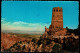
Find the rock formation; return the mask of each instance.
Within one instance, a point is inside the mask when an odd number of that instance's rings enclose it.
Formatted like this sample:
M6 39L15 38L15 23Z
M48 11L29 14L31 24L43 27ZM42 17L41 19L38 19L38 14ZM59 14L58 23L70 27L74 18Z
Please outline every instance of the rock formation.
M19 41L26 41L27 42L32 40L28 40L29 38L28 39L20 37L16 37L12 35L3 33L1 33L1 46L5 48L3 49L8 49L9 48L14 44Z

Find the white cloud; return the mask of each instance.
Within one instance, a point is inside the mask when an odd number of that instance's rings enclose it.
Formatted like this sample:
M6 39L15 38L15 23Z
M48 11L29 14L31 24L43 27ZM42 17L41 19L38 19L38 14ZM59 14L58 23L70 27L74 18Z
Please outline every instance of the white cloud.
M1 23L1 30L20 30L33 31L44 31L45 30L45 26L50 26L48 24L42 23L29 23L21 21L17 21L19 22L12 22L14 23L9 22L3 23L5 24ZM24 25L25 25L25 26L24 27Z
M45 26L49 26L49 24L43 23L29 23L21 21L15 22L7 22L5 19L1 18L1 31L4 30L20 30L33 31L44 31L45 30Z
M17 21L19 22L13 22L13 24L22 25L26 25L30 27L30 26L34 27L32 26L36 26L39 27L37 26L43 27L45 24L45 26L49 26L51 24L41 23L29 23L21 21Z
M3 21L5 20L1 20L1 22Z
M1 18L1 22L4 22L6 20L3 18Z
M12 24L28 24L26 22L18 21L19 22L15 22Z

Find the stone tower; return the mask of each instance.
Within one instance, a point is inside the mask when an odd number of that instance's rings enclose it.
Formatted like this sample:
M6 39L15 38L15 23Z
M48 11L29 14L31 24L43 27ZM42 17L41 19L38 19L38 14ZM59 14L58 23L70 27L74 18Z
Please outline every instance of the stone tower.
M48 38L52 40L53 40L54 36L65 36L67 31L66 28L63 28L63 9L59 7L56 7L52 9L52 16L51 25L50 25L48 30L48 27L47 29L45 25L45 32L42 36L43 40L44 38Z
M62 8L58 7L54 7L56 8L53 8L52 13L52 19L51 24L49 28L49 31L53 32L58 31L62 29L63 29L63 13Z

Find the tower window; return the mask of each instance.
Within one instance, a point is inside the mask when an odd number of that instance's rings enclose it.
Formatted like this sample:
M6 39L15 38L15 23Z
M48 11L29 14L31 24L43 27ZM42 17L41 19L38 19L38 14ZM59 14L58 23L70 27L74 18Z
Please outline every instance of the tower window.
M56 11L58 12L58 8Z
M62 10L59 10L60 13Z
M55 8L54 11L55 13Z

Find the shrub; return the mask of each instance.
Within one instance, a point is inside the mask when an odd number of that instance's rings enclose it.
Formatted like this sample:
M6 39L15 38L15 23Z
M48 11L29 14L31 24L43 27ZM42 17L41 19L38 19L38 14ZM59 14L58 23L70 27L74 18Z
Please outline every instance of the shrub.
M40 35L40 38L37 43L39 45L41 45L42 41L42 37Z
M36 39L34 38L33 37L32 42L36 43Z
M25 44L22 48L22 50L26 49L25 46Z
M60 52L62 48L63 47L58 44L55 44L52 49L52 52Z
M20 45L22 42L23 41L19 41Z
M21 50L20 46L18 44L16 50L19 50L17 51Z

